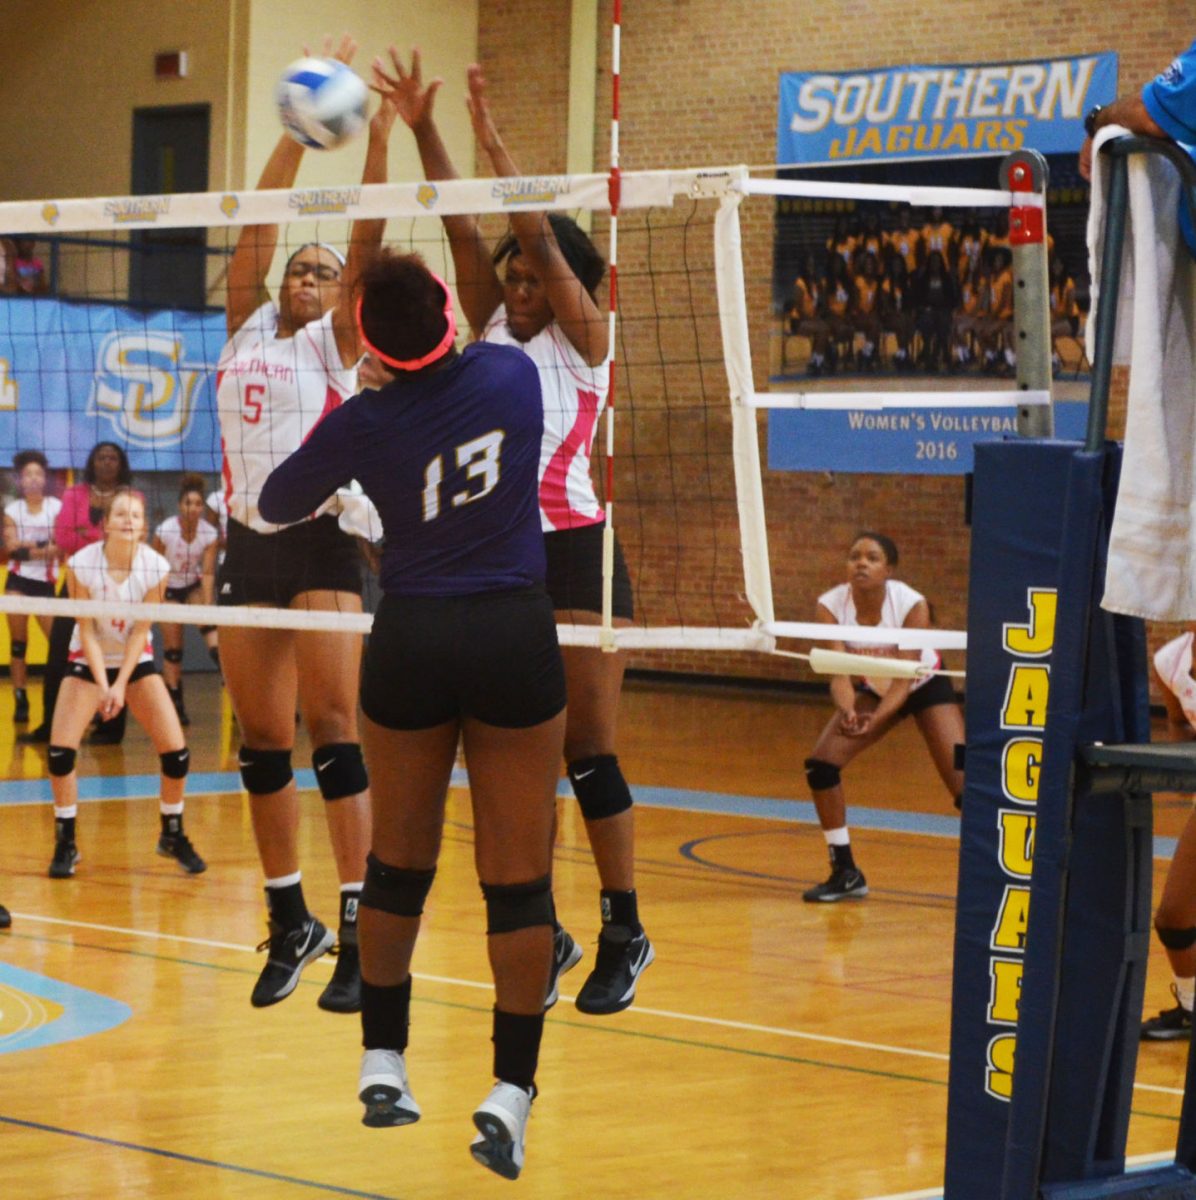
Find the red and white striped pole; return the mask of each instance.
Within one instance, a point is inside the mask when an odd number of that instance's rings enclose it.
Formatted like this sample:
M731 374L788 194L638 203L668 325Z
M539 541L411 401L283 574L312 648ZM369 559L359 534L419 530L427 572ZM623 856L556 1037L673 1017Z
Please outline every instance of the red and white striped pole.
M601 648L612 653L616 648L613 626L613 580L614 558L613 502L614 494L614 420L616 384L615 356L618 289L617 258L617 238L621 183L619 159L621 0L613 0L611 58L612 88L612 110L608 194L610 209L609 262L608 367L608 384L606 420L605 522L603 544L603 572Z

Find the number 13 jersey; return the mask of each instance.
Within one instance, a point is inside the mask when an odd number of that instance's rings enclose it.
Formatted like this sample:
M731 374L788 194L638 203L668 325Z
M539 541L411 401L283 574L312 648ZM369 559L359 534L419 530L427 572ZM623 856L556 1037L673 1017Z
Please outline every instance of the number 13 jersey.
M301 446L322 418L357 391L357 370L343 367L332 326L332 312L299 328L290 338L277 337L279 309L269 301L254 312L224 346L217 368L217 405L221 428L224 491L230 518L259 532L272 533L283 527L264 521L257 510L260 491L271 471Z

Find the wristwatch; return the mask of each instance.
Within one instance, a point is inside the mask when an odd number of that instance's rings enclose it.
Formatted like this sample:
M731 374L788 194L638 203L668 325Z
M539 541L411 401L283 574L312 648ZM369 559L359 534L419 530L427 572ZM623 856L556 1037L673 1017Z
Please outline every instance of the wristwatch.
M1086 133L1089 138L1094 138L1097 130L1097 122L1099 115L1102 111L1104 106L1098 104L1089 110L1084 119L1084 128Z

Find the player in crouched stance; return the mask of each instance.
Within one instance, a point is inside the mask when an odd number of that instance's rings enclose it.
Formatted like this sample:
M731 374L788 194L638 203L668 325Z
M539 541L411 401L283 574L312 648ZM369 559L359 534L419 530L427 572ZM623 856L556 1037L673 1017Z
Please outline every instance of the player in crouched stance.
M48 753L55 817L55 850L48 874L52 878L69 878L80 860L75 831L78 787L75 763L80 740L95 714L110 720L128 703L131 712L147 732L160 758L161 772L159 854L175 859L187 873L200 874L207 868L183 830L184 782L189 766L189 754L175 708L153 660L151 622L120 617L79 618L72 638L67 671L55 709ZM145 544L146 518L142 497L123 489L114 496L105 520L103 540L83 548L67 561L67 586L72 599L111 601L128 605L162 602L171 564Z

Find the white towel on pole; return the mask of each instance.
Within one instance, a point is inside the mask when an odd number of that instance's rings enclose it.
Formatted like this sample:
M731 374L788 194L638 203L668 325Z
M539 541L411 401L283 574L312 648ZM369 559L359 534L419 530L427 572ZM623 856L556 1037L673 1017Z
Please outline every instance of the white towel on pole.
M1128 158L1129 210L1120 290L1114 360L1131 364L1124 456L1110 540L1103 607L1110 611L1157 620L1196 620L1196 267L1177 226L1180 182L1175 166L1161 156L1137 154ZM1087 327L1087 355L1093 360L1109 162L1094 151L1094 175L1088 229L1092 304ZM1127 131L1112 125L1099 132L1096 145Z

